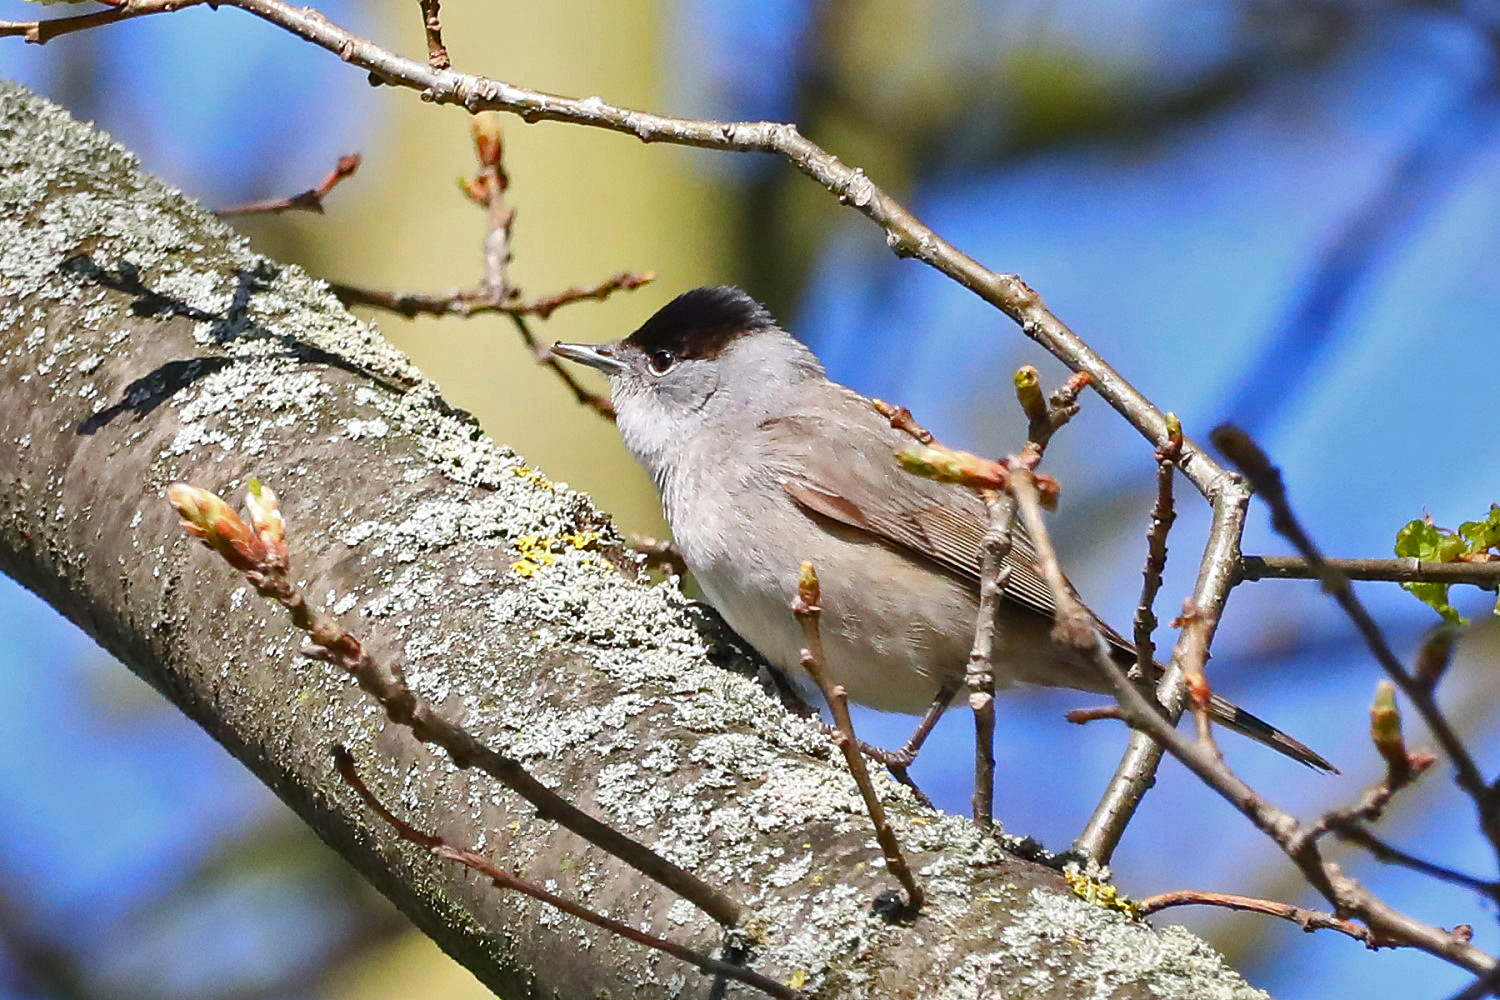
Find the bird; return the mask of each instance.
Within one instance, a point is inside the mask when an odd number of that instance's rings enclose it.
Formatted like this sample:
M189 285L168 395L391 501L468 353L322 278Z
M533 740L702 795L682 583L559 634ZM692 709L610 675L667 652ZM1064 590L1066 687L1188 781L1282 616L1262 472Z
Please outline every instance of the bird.
M653 481L676 546L707 602L768 663L789 678L800 678L804 632L791 611L802 561L813 562L821 584L823 671L854 701L887 712L923 715L926 728L961 694L979 608L981 541L990 520L985 502L967 487L911 475L895 457L911 440L876 411L870 398L829 379L818 357L781 327L766 308L737 286L711 286L679 294L622 340L599 345L556 343L551 353L608 375L619 434ZM1112 684L1091 658L1051 637L1056 599L1039 571L1031 542L1019 520L1014 526L993 665L997 689L1024 683L1109 694ZM1216 721L1317 770L1337 770L1308 746L1216 695L1209 709ZM1096 617L1095 623L1116 662L1135 665L1135 645ZM893 759L906 764L926 734L923 727Z

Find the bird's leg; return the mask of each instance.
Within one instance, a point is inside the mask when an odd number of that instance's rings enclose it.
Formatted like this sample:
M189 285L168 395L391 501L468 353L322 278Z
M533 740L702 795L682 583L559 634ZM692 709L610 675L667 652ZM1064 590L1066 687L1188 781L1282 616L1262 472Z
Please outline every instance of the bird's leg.
M925 805L932 807L930 799L925 795L910 776L908 770L937 722L950 705L960 685L954 682L945 682L910 737L899 750L888 750L859 741L859 748L864 755L884 765L895 779L909 787Z
M950 705L960 686L957 682L945 682L910 737L900 749L892 751L866 745L862 747L866 755L893 770L899 768L903 770L911 765L937 722Z

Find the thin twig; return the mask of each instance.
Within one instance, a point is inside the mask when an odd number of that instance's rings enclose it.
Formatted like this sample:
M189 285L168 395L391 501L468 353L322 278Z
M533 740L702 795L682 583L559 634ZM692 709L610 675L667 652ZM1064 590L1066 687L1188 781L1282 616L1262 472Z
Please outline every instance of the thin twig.
M1378 782L1366 790L1352 806L1326 812L1315 829L1333 829L1343 823L1374 822L1381 817L1394 794L1412 783L1429 769L1436 759L1430 752L1407 753L1402 746L1403 763L1398 764L1394 762L1389 763L1386 775Z
M1154 895L1133 901L1137 915L1144 917L1168 908L1187 905L1208 905L1235 910L1261 913L1297 923L1307 932L1322 929L1336 930L1365 944L1372 949L1380 947L1387 942L1378 941L1368 927L1326 912L1307 909L1280 902L1232 894L1192 890L1180 890Z
M1074 844L1075 850L1106 864L1147 790L1152 786L1164 749L1151 730L1138 726L1103 796ZM1212 501L1212 520L1191 602L1198 608L1222 608L1236 581L1240 538L1244 526L1249 493L1236 479L1226 478ZM1158 683L1156 693L1166 725L1175 725L1185 705L1184 663L1191 657L1205 662L1218 617L1205 615L1188 622L1179 634L1171 658Z
M1075 709L1067 712L1064 717L1067 722L1074 724L1081 725L1096 721L1107 720L1124 720L1124 714L1118 705L1109 705L1090 708Z
M442 28L440 16L440 0L419 0L423 19L424 30L428 51L429 66L434 70L448 70L451 66L451 61L442 38Z
M255 483L247 500L250 525L214 493L178 482L169 488L168 497L183 519L182 528L216 551L262 595L281 604L313 642L301 652L345 670L383 707L391 721L408 728L418 740L441 747L459 768L476 767L531 803L539 815L566 828L689 901L725 927L737 927L746 913L742 904L633 839L583 811L538 780L519 762L493 749L417 695L408 685L401 665L379 662L335 618L309 604L290 576L283 524L274 492Z
M964 680L975 728L974 761L975 776L970 809L975 823L986 828L993 825L995 719L993 653L997 643L1005 587L1012 571L1006 561L1012 546L1011 523L1014 516L1014 499L991 488L978 489L989 511L988 525L980 543L981 566L979 603L975 632ZM872 401L874 409L888 420L892 428L907 434L932 453L945 452L951 455L966 455L949 451L937 443L931 432L917 422L908 409L877 400ZM1006 463L988 463L994 474L1003 476ZM916 735L907 746L921 746ZM924 473L906 461L907 470Z
M654 280L654 273L624 271L594 285L573 287L553 295L530 299L517 296L501 301L485 288L456 289L439 293L395 292L333 282L328 283L334 294L347 304L365 305L412 318L421 315L469 317L486 313L501 313L545 319L562 306L587 300L602 301L615 292L634 290Z
M977 621L965 676L975 727L975 779L972 797L972 817L977 824L989 828L993 823L995 706L994 654L998 643L1006 587L1012 572L1007 560L1012 548L1012 523L1015 512L1015 502L1012 496L987 489L981 492L989 513L988 525L980 543L981 571Z
M506 310L514 315L534 315L545 321L554 311L563 306L587 300L603 301L615 292L633 290L654 280L654 272L642 272L622 271L603 281L590 286L574 286L552 295L513 302Z
M471 117L471 132L479 165L478 174L464 187L471 199L485 209L487 217L482 288L494 301L505 302L513 295L507 271L512 259L511 241L516 212L506 201L505 194L510 183L503 166L503 134L498 113L482 112Z
M614 934L670 955L695 966L706 974L734 979L783 1000L803 1000L804 994L743 966L719 960L599 913L504 870L483 855L471 849L452 845L442 838L417 829L395 815L378 799L359 774L349 750L342 746L333 746L332 751L337 771L367 806L389 825L400 838L428 850L438 857L459 863L486 876L497 889L517 891Z
M1053 592L1057 608L1053 638L1091 657L1097 669L1112 683L1121 709L1130 725L1149 733L1155 742L1165 747L1207 785L1235 807L1284 851L1312 886L1330 902L1338 914L1363 921L1380 944L1411 946L1480 974L1497 968L1496 958L1473 946L1466 935L1423 923L1389 906L1321 855L1316 838L1291 815L1268 801L1229 769L1224 761L1181 733L1153 705L1112 658L1087 609L1082 606L1063 577L1028 470L1017 469L1008 487L1017 497L1020 516L1032 538L1038 565Z
M866 806L888 868L907 893L900 911L901 917L908 918L919 912L926 898L906 861L869 776L848 709L847 695L842 685L832 683L826 675L819 621L821 613L819 584L812 562L803 562L800 569L798 593L792 603L792 611L803 631L806 645L801 651L800 662L824 694L835 722L834 740L841 750Z
M1337 837L1362 847L1381 862L1411 869L1438 880L1463 887L1492 899L1500 898L1500 883L1480 878L1415 856L1377 837L1357 821L1325 818L1322 822Z
M1222 752L1213 736L1211 716L1212 691L1205 673L1207 654L1206 647L1202 656L1185 657L1181 662L1184 682L1193 714L1198 744L1207 752L1222 759ZM1217 610L1200 608L1190 600L1185 602L1181 616L1173 621L1171 625L1184 629L1184 634L1190 625L1195 626L1201 631L1205 628L1211 632L1217 627ZM1212 614L1215 620L1205 623L1204 619Z
M1133 623L1133 636L1137 657L1136 673L1141 680L1152 677L1154 669L1155 648L1153 636L1158 620L1154 612L1154 603L1161 587L1168 553L1167 544L1168 536L1176 518L1173 494L1173 478L1176 459L1180 455L1182 444L1181 424L1173 413L1167 413L1168 443L1156 449L1157 471L1157 497L1151 513L1151 522L1147 532L1148 550L1143 572L1143 584Z
M1292 510L1279 472L1263 451L1244 431L1227 424L1214 429L1212 439L1223 454L1243 473L1270 508L1273 528L1289 541L1316 572L1322 584L1353 622L1372 653L1391 680L1411 702L1455 769L1455 779L1474 804L1480 825L1495 852L1500 857L1500 813L1496 809L1496 799L1468 749L1437 704L1432 686L1417 682L1396 656L1380 628L1354 592L1348 578L1328 564Z
M1488 590L1500 586L1500 561L1444 563L1418 560L1414 558L1370 559L1323 558L1317 567L1301 556L1242 556L1240 578L1247 581L1282 579L1320 579L1321 568L1326 567L1341 573L1350 580L1400 582L1430 582L1456 584L1471 584Z
M327 176L315 187L286 198L266 200L215 210L214 214L221 218L237 217L259 214L278 214L282 212L296 210L323 213L323 201L337 184L353 174L361 164L361 154L356 152L341 157Z
M989 510L989 522L980 543L981 568L979 604L975 634L964 677L975 726L974 764L975 778L971 801L972 818L985 828L993 825L994 749L995 726L993 652L998 639L1000 611L1010 573L1006 560L1012 546L1011 527L1015 507L1010 497L989 489L978 490ZM906 407L895 406L878 399L871 401L875 410L888 420L892 428L907 434L925 448L940 448L931 432L918 423ZM907 744L913 758L936 719L930 711ZM897 778L911 783L904 766L897 773ZM1003 463L993 463L997 469L1003 469Z
M470 316L486 312L506 313L536 362L551 370L573 394L577 401L610 420L616 415L609 399L584 387L535 337L526 318L532 314L544 319L561 306L590 299L601 301L616 291L636 289L654 278L650 273L621 272L594 286L570 288L556 294L533 300L522 299L508 277L515 212L504 199L510 182L503 168L503 136L496 113L489 112L473 116L471 127L479 169L477 175L462 186L470 199L485 209L487 220L482 281L478 287L441 293L398 293L331 282L330 289L346 305L366 305L413 317L420 314Z
M59 18L30 21L0 21L0 37L21 36L29 43L42 44L62 35L110 24L146 15L171 12L187 6L194 6L207 0L117 0L108 10Z
M537 362L552 371L573 395L577 402L593 410L601 416L612 421L616 418L616 411L610 399L586 388L577 380L572 371L555 357L550 350L540 345L523 315L511 313L510 318L525 344Z

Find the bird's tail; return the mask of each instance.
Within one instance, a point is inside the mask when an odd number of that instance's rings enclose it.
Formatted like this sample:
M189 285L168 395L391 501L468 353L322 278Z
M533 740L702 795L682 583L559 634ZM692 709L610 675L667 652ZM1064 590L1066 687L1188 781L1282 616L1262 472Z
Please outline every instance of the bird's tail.
M1336 767L1304 744L1254 715L1215 694L1210 702L1210 712L1216 720L1248 737L1312 768L1331 773L1339 773Z

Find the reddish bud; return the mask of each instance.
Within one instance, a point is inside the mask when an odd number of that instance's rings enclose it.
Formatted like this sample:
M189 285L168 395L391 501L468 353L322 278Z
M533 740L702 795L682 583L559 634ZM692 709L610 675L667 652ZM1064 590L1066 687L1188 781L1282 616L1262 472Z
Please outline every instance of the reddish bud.
M471 131L477 155L481 164L487 167L497 166L500 162L503 150L503 136L500 113L493 111L482 111L471 117Z
M242 570L259 568L266 552L259 539L232 508L214 493L179 481L167 487L167 498L181 516L184 530L218 552L234 567Z
M1201 709L1207 709L1212 699L1212 692L1205 675L1200 671L1195 671L1185 675L1185 681L1190 695L1195 705Z
M905 432L924 445L934 445L934 437L929 431L917 424L908 408L893 405L875 398L872 402L873 409L889 421L892 428Z

